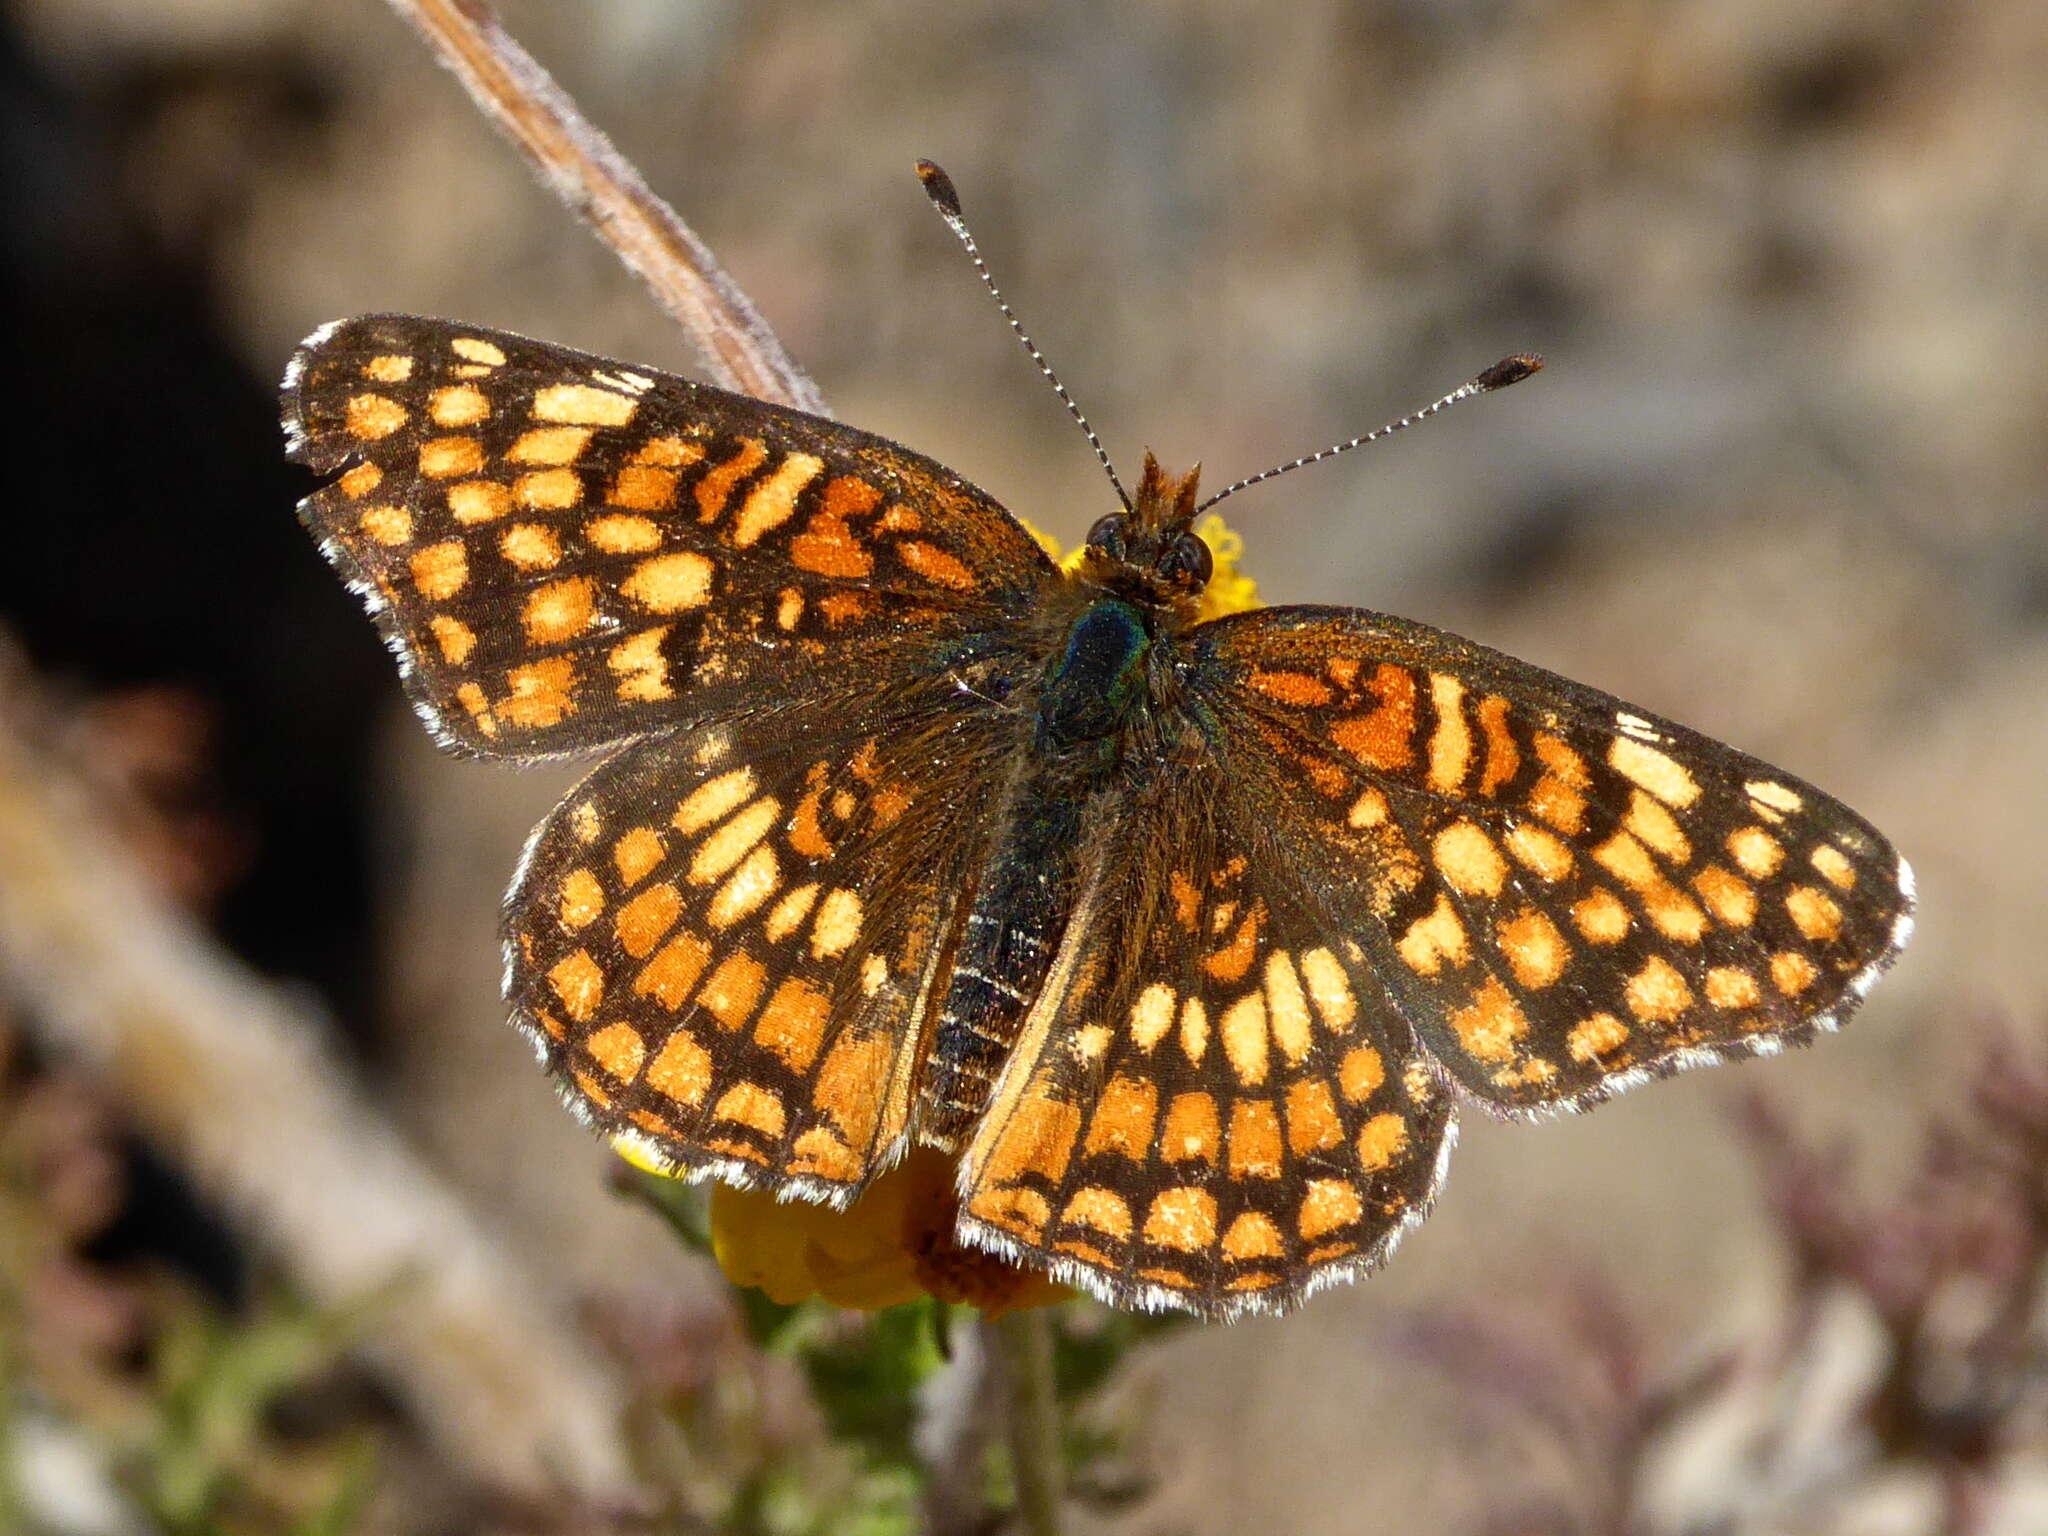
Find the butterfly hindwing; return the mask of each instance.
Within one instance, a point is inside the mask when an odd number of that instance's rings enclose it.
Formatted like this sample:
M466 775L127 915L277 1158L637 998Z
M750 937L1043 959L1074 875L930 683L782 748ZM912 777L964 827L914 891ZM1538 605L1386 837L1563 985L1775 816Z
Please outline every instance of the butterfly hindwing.
M1765 1053L1840 1022L1910 932L1911 872L1873 827L1819 790L1716 741L1441 631L1357 610L1280 607L1225 619L1192 632L1187 670L1210 743L1247 803L1262 806L1311 900L1361 942L1388 992L1430 1051L1468 1091L1500 1109L1531 1110L1591 1101L1642 1077L1725 1056Z
M989 498L942 467L867 433L695 383L491 330L388 314L334 323L303 344L286 375L285 420L295 456L337 479L302 503L302 516L329 556L371 604L419 710L445 746L520 759L592 750L751 704L765 687L796 697L854 668L888 669L947 634L991 628L1028 613L1054 571L1029 534Z

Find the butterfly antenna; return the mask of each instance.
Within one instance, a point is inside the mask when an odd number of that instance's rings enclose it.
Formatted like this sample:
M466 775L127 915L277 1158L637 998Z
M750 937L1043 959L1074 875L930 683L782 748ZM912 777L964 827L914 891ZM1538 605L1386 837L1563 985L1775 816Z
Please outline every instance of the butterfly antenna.
M1425 407L1373 431L1238 481L1202 502L1196 511L1205 510L1234 494L1256 484L1377 441L1416 424L1468 398L1508 387L1543 369L1543 359L1536 354L1517 354L1505 358Z
M948 174L936 163L922 158L915 163L917 173L931 202L963 245L985 287L1032 360L1086 436L1126 511L1133 506L1107 453L1091 425L1003 297L963 217L957 192Z

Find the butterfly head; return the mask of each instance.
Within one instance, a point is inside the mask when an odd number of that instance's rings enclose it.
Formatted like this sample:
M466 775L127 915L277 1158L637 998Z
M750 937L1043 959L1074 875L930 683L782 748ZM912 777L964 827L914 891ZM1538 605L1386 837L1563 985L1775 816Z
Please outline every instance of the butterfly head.
M1179 478L1166 473L1148 452L1142 478L1129 510L1106 515L1091 528L1080 569L1084 581L1158 608L1194 610L1213 572L1212 554L1206 543L1192 531L1199 466Z

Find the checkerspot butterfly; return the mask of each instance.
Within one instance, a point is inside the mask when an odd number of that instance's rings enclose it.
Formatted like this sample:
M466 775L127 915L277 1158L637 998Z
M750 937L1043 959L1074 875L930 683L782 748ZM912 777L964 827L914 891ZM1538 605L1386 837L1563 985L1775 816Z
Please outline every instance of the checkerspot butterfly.
M1134 498L1098 523L1076 568L1063 571L998 503L934 461L859 430L642 368L448 320L378 315L327 325L297 351L283 389L293 453L333 479L301 508L321 547L369 604L427 727L450 750L512 761L608 753L531 837L506 904L507 999L574 1111L646 1163L843 1205L916 1142L957 1153L963 1240L1041 1266L1114 1302L1224 1317L1281 1307L1378 1264L1437 1194L1462 1100L1511 1116L1587 1106L1641 1080L1712 1060L1772 1052L1839 1024L1906 940L1912 898L1908 867L1869 823L1815 788L1712 739L1429 626L1347 607L1274 607L1196 623L1211 553L1192 531L1196 481L1148 465Z

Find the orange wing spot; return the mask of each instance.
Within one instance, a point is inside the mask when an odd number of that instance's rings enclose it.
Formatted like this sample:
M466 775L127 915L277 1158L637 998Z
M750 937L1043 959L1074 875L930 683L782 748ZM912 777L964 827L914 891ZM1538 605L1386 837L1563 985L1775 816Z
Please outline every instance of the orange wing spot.
M821 991L799 978L786 979L769 999L756 1024L754 1040L780 1057L794 1073L806 1073L820 1050L830 1012L830 999Z
M707 909L707 918L713 927L721 929L730 927L758 910L779 887L781 878L778 860L773 848L764 843L753 850L719 889Z
M1804 805L1803 798L1788 786L1771 781L1750 781L1743 786L1750 799L1758 806L1768 811L1788 814L1801 810Z
M1277 1108L1271 1100L1240 1100L1233 1102L1228 1145L1228 1169L1233 1179L1278 1178L1282 1170L1282 1144Z
M1332 688L1313 676L1291 671L1254 668L1246 679L1250 688L1283 705L1298 708L1320 708L1333 703L1337 695Z
M1149 1053L1172 1027L1177 994L1171 986L1162 982L1153 982L1132 1003L1129 1016L1130 1033L1140 1049Z
M342 475L337 482L344 495L353 500L359 500L372 492L382 483L383 470L374 463L365 462L357 465Z
M513 463L537 466L563 466L572 464L581 456L588 444L591 434L588 428L564 426L532 429L522 434L507 451L506 458Z
M1379 790L1369 788L1360 794L1347 813L1346 820L1349 826L1358 830L1368 830L1386 823L1389 816L1389 807L1385 795Z
M473 437L451 436L431 439L421 445L418 456L419 473L429 478L446 479L477 474L483 467L485 460L481 443Z
M452 351L469 362L492 367L502 366L507 362L506 354L495 344L481 338L471 337L459 337L451 340L450 345Z
M1610 890L1598 889L1574 905L1572 919L1582 935L1590 942L1598 944L1615 944L1626 936L1631 926L1631 917L1626 907Z
M1630 1028L1613 1014L1602 1012L1588 1017L1573 1027L1568 1036L1568 1049L1575 1059L1588 1065L1595 1065L1601 1057L1617 1050L1627 1043L1630 1036Z
M1508 1062L1514 1057L1517 1042L1526 1036L1528 1029L1527 1019L1515 999L1496 978L1489 977L1476 990L1467 1006L1450 1011L1448 1019L1464 1050L1474 1058L1489 1062Z
M1842 925L1842 910L1832 898L1816 887L1799 886L1785 896L1785 907L1794 924L1805 939L1815 942L1831 941L1839 937Z
M1774 874L1784 860L1784 850L1777 840L1761 826L1750 825L1731 833L1726 840L1726 848L1739 867L1754 879L1764 879Z
M1152 1202L1143 1227L1144 1240L1153 1245L1190 1253L1205 1250L1216 1241L1217 1204L1213 1196L1199 1187L1185 1186L1162 1191Z
M665 846L659 833L648 827L638 827L628 831L617 840L613 849L614 862L623 883L629 888L637 883L659 865L665 855Z
M1420 975L1433 976L1438 975L1447 959L1453 967L1463 966L1469 955L1467 934L1446 896L1440 894L1432 911L1410 925L1396 945L1397 952L1405 965Z
M583 801L574 806L570 812L568 820L572 833L579 842L587 845L595 841L602 829L602 821L594 806L589 801Z
M519 477L511 488L514 497L523 507L538 511L562 511L577 506L583 499L582 481L574 470L565 467L534 471Z
M377 543L389 546L402 545L410 540L413 530L413 520L410 511L400 506L387 504L367 507L358 518L358 527L364 536Z
M1660 880L1643 895L1644 906L1656 928L1667 937L1687 943L1697 943L1704 934L1707 926L1706 916L1700 907L1667 882Z
M430 622L430 627L445 660L452 665L459 666L466 662L476 646L477 638L472 630L460 621L444 615L437 615Z
M1339 1066L1338 1075L1339 1088L1347 1102L1358 1103L1368 1098L1381 1087L1385 1080L1384 1064L1380 1053L1371 1046L1359 1046L1346 1053Z
M491 413L490 401L484 393L472 385L465 384L443 387L434 391L429 399L429 414L437 425L453 429L473 427L487 419Z
M1756 910L1755 894L1749 885L1721 866L1711 864L1693 877L1692 884L1716 919L1729 926L1746 927L1753 921Z
M1285 1115L1289 1150L1298 1157L1338 1145L1343 1140L1343 1130L1329 1085L1321 1079L1303 1079L1290 1084L1285 1101Z
M1496 931L1498 944L1522 986L1533 991L1548 987L1563 973L1570 959L1570 946L1547 916L1533 908L1527 908L1515 917L1500 924Z
M899 557L910 569L933 583L961 591L974 591L979 584L972 571L957 558L939 547L919 540L906 540L895 546Z
M362 375L379 383L403 383L410 379L416 362L412 356L403 354L386 354L371 358L362 368Z
M455 693L458 700L486 737L494 737L497 730L497 723L489 708L488 701L481 687L470 681L459 686Z
M898 504L890 506L877 521L877 528L883 532L902 533L922 531L924 521L916 511Z
M711 1056L685 1028L677 1028L647 1070L647 1084L652 1090L690 1108L702 1103L711 1090Z
M814 959L831 959L844 953L858 940L863 920L863 905L858 895L850 889L838 888L828 893L820 904L812 927L811 950Z
M804 570L838 580L860 580L870 575L873 568L873 555L861 544L842 516L834 514L832 490L838 486L858 482L833 481L827 489L825 508L811 518L805 532L791 540L789 555L792 564ZM828 605L828 618L833 616Z
M870 602L863 594L851 592L832 592L821 598L818 606L830 626L836 626L866 617L872 606Z
M718 517L738 482L755 471L767 459L767 449L760 440L744 439L732 457L706 471L695 484L694 491L701 522L710 523Z
M1209 1040L1209 1022L1205 1004L1199 996L1189 995L1183 1001L1181 1010L1179 1036L1183 1052L1191 1064L1199 1065Z
M1472 822L1457 822L1438 833L1432 843L1433 862L1441 875L1461 894L1495 897L1500 893L1509 871L1506 861L1490 837Z
M1608 750L1608 763L1615 770L1667 804L1682 809L1698 798L1700 789L1690 772L1669 755L1631 735L1616 735Z
M1128 1240L1132 1231L1132 1217L1128 1206L1122 1198L1110 1190L1099 1186L1089 1186L1079 1190L1070 1198L1061 1214L1062 1221L1084 1226L1118 1240Z
M672 435L652 438L634 452L630 460L631 464L681 468L697 463L705 456L702 445Z
M1755 977L1745 970L1730 965L1709 969L1704 980L1705 993L1709 1003L1717 1009L1734 1010L1756 1007L1761 999L1761 991Z
M621 593L652 612L670 614L694 609L709 601L715 566L710 559L698 553L685 551L656 556L641 562L621 584Z
M404 406L388 397L372 393L351 396L345 406L345 423L347 431L355 438L366 441L382 439L398 431L405 425L409 414Z
M1240 1082L1247 1086L1256 1086L1264 1082L1267 1074L1270 1037L1263 993L1255 989L1230 1005L1223 1013L1220 1024L1220 1037L1234 1073Z
M785 835L791 848L802 857L817 860L831 857L835 847L825 834L820 815L822 801L827 791L824 783L819 783L809 791L797 806Z
M773 796L764 796L749 804L702 841L691 864L688 877L693 884L708 884L721 878L756 846L780 817L782 804Z
M865 1147L872 1138L883 1107L882 1094L890 1065L891 1047L887 1037L875 1032L847 1031L836 1041L815 1078L812 1091L814 1103L835 1121L853 1147Z
M1375 1116L1359 1130L1356 1147L1361 1171L1368 1173L1380 1172L1390 1166L1407 1151L1410 1137L1405 1117L1398 1113L1386 1112Z
M1083 1121L1079 1107L1029 1091L1000 1131L990 1155L985 1178L996 1185L1014 1183L1024 1174L1036 1174L1056 1185L1063 1179Z
M746 548L757 542L762 536L785 523L794 515L797 497L824 468L823 460L811 454L791 453L763 480L752 490L743 504L728 537L733 547Z
M1432 789L1447 795L1457 793L1471 764L1472 738L1462 710L1464 686L1454 675L1431 673L1430 678L1431 701L1438 718L1429 743L1428 783Z
M607 503L637 512L658 512L668 510L674 502L679 476L676 471L648 466L629 465L619 471L606 495Z
M605 908L605 900L601 884L588 868L579 867L570 871L562 880L559 893L559 918L564 927L580 930L600 916Z
M1519 771L1521 755L1507 722L1509 702L1499 694L1489 694L1481 700L1477 712L1486 745L1484 766L1478 789L1480 796L1490 797Z
M737 1030L751 1018L760 1000L766 977L765 968L744 949L738 949L723 961L704 984L697 997L698 1004L708 1011L728 1030Z
M1675 819L1661 802L1639 788L1632 793L1630 806L1624 824L1635 836L1670 863L1682 865L1691 858L1691 847Z
M463 589L468 579L467 554L461 542L450 540L426 547L414 554L410 562L410 570L414 584L424 597L435 601L443 601L453 597Z
M1145 1163L1155 1131L1157 1116L1157 1089L1151 1082L1119 1073L1109 1081L1088 1120L1083 1155L1116 1154L1135 1164Z
M1214 1098L1204 1091L1178 1094L1170 1103L1159 1141L1159 1155L1166 1163L1200 1160L1214 1167L1218 1160L1221 1142L1219 1114Z
M650 886L623 906L615 917L615 931L622 947L635 959L646 958L674 926L682 911L682 898L676 887L664 882Z
M1169 889L1176 919L1184 930L1191 933L1196 930L1201 906L1201 894L1190 879L1180 870L1174 870L1169 877Z
M1652 956L1627 982L1624 996L1630 1010L1638 1020L1653 1022L1669 1022L1682 1014L1693 1003L1693 994L1683 976L1661 956Z
M601 1004L604 991L604 977L601 969L588 951L580 949L556 964L548 973L549 983L564 1011L573 1021L586 1022Z
M898 785L889 785L876 790L870 801L870 814L876 828L885 829L895 823L913 803L910 795Z
M1787 997L1797 996L1811 986L1818 976L1817 967L1805 956L1793 951L1782 951L1773 955L1770 962L1773 981L1780 992Z
M1045 1196L1032 1189L1017 1186L979 1191L965 1207L969 1215L1034 1242L1040 1241L1051 1218L1051 1206Z
M786 1127L786 1115L780 1096L765 1086L748 1081L733 1084L719 1100L713 1111L715 1118L745 1126L771 1139L780 1138Z
M500 518L511 509L511 495L509 489L498 482L486 480L462 482L449 488L446 499L451 514L459 524L472 525Z
M546 584L531 590L522 608L522 623L529 641L536 646L555 645L572 639L588 628L595 611L595 587L590 578L576 577Z
M1407 767L1414 758L1413 738L1416 727L1416 683L1413 674L1395 665L1382 662L1376 670L1371 689L1379 703L1369 714L1337 721L1330 726L1330 737L1338 747L1367 765L1387 772Z
M551 726L575 712L574 687L574 664L569 656L560 656L511 669L507 674L509 697L498 706L499 716L515 725L536 730Z
M557 384L544 387L534 394L531 409L533 420L613 427L628 425L635 414L637 402L629 396L583 384Z
M1091 1063L1101 1058L1106 1051L1111 1039L1111 1033L1104 1025L1092 1024L1077 1030L1069 1039L1069 1048L1075 1059L1085 1063Z
M1257 957L1260 933L1265 913L1263 903L1255 903L1245 914L1229 942L1206 955L1201 963L1204 971L1215 980L1232 983L1242 980Z
M1638 839L1627 831L1617 831L1606 841L1594 849L1593 858L1623 883L1639 893L1646 891L1661 883L1662 878L1648 851Z
M1552 775L1573 789L1584 790L1591 787L1591 775L1583 758L1559 737L1549 732L1537 732L1534 737L1534 748L1538 759Z
M1244 1212L1237 1217L1223 1237L1222 1250L1226 1258L1235 1261L1284 1258L1285 1246L1280 1231L1267 1216L1256 1212Z
M1267 1007L1274 1042L1290 1064L1298 1065L1308 1053L1312 1043L1311 1024L1306 997L1291 959L1285 952L1276 952L1269 957L1265 967L1265 987Z
M612 1100L610 1094L589 1074L580 1070L572 1070L572 1078L583 1097L600 1108L607 1109L611 1106Z
M673 626L666 625L639 632L611 649L607 661L608 667L618 677L617 694L623 701L662 702L674 696L668 678L668 662L661 649Z
M763 931L771 942L780 943L797 929L808 914L820 891L819 883L811 882L791 891L780 900L764 922Z
M1555 774L1545 774L1529 792L1528 805L1533 814L1568 836L1576 836L1583 830L1586 800L1584 795Z
M585 1042L585 1049L610 1075L623 1083L630 1083L637 1077L646 1053L645 1042L638 1032L626 1023L614 1023L592 1034Z
M1318 947L1301 952L1299 964L1310 997L1327 1028L1337 1033L1347 1033L1356 1015L1356 1001L1348 976L1334 954L1326 948Z
M786 632L793 631L801 619L804 607L803 593L794 588L785 588L779 594L776 615L777 626Z
M1363 1206L1355 1185L1348 1180L1320 1179L1309 1181L1299 1207L1297 1225L1303 1240L1313 1240L1328 1233L1356 1223L1363 1218Z
M839 1183L854 1183L863 1173L862 1165L842 1139L829 1127L817 1126L800 1134L793 1143L794 1156L789 1166L791 1172L805 1174Z
M637 995L650 996L671 1012L680 1009L711 959L710 945L695 935L683 934L670 941L648 961L635 978L633 989Z
M1856 871L1847 858L1835 847L1823 844L1814 848L1810 855L1810 863L1830 883L1839 889L1846 891L1852 889L1856 883Z
M532 524L515 524L505 530L500 540L500 551L509 562L524 571L551 569L560 561L561 553L559 541L551 530Z
M1530 824L1522 823L1511 829L1504 839L1507 849L1517 861L1547 882L1555 882L1570 873L1576 863L1568 846L1549 832Z
M671 820L674 827L686 835L692 835L722 819L754 797L758 782L750 768L740 767L705 781L681 801Z

